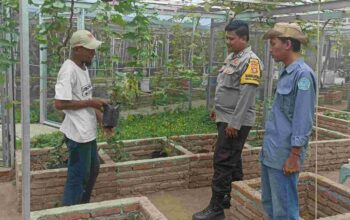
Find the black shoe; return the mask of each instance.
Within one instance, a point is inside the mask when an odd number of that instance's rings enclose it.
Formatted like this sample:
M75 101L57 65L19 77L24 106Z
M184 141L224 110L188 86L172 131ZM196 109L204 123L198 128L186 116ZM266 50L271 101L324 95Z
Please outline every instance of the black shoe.
M225 195L222 201L222 205L224 209L229 209L231 206L230 202L231 198L231 196L229 195Z
M225 218L224 210L222 208L214 207L210 205L208 207L201 211L197 213L196 213L192 216L192 220L224 220Z

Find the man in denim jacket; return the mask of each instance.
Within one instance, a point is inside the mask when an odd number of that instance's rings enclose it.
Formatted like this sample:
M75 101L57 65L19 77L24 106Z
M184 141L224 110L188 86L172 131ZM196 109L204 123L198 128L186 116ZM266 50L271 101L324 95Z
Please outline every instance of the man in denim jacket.
M278 23L264 35L264 39L270 39L270 52L275 61L282 62L284 66L280 73L275 97L270 114L265 127L266 132L260 157L261 160L262 202L264 209L270 220L295 220L299 219L298 187L297 189L299 173L303 164L308 143L312 128L315 109L315 104L317 83L315 75L313 71L300 57L300 52L301 44L307 44L307 38L297 24Z
M224 208L230 208L230 202L231 182L242 180L243 176L241 155L244 144L251 128L255 122L255 96L258 85L259 87L262 68L261 62L248 44L249 38L249 31L248 24L239 20L231 20L225 28L227 46L231 53L227 57L223 66L219 72L215 96L215 110L212 114L212 118L217 122L218 136L213 160L214 174L212 180L212 196L208 207L192 216L194 220L220 220L225 218Z

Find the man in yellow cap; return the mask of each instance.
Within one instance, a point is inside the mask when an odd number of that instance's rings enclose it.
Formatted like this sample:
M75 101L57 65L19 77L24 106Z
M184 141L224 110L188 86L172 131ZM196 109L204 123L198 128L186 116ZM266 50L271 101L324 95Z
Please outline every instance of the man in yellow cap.
M264 34L264 39L270 39L270 53L276 62L281 62L285 65L280 72L275 97L272 108L265 126L265 133L262 150L260 156L261 164L262 202L264 209L270 220L295 220L299 219L298 187L297 188L299 173L303 164L308 143L312 128L315 109L317 83L315 75L313 71L300 57L301 44L307 44L307 37L302 31L299 25L294 23L276 23L274 27Z
M65 134L65 141L69 151L68 170L63 199L63 205L71 205L89 202L92 190L96 180L99 170L99 160L97 150L96 138L97 132L97 120L101 120L102 114L100 110L105 103L101 100L92 98L93 87L90 80L88 69L95 54L95 50L100 46L102 42L97 40L89 31L83 30L75 31L70 40L70 45L72 49L72 56L64 62L59 71L55 88L55 100L54 104L56 109L61 110L65 113L65 117L59 130Z

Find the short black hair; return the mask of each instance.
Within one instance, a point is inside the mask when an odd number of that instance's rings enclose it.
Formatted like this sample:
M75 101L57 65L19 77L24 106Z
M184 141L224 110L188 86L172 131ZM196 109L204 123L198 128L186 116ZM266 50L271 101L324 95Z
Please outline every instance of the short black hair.
M249 41L249 27L247 23L241 20L235 20L231 19L229 23L226 25L225 30L226 31L234 31L238 36L242 38L245 37L247 42Z
M290 41L292 46L292 50L295 52L300 52L301 50L301 45L300 41L294 38L286 37L278 37L278 39L279 39L284 43L285 43L289 40Z

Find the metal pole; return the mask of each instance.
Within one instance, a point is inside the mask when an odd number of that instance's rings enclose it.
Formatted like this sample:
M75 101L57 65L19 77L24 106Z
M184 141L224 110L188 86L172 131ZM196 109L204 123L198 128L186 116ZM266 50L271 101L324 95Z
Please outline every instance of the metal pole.
M80 30L84 30L85 28L85 9L83 8L81 8L79 14L79 16L77 18L77 29Z
M8 135L7 131L8 119L7 113L5 110L5 106L7 102L7 98L6 89L5 83L3 84L0 84L0 88L1 94L4 94L0 101L1 101L0 109L2 133L2 143L0 147L2 152L2 156L0 156L0 166L8 164L7 163L7 158L8 140L7 135ZM5 82L8 82L7 81L7 79L5 77Z
M214 19L211 19L210 32L210 36L209 53L209 61L208 74L210 74L212 70L213 65L214 51L215 36L214 31Z
M47 117L47 45L43 44L39 44L39 50L40 64L39 62L40 68L40 123L44 123L46 121ZM43 24L43 18L41 12L39 15L39 25Z
M11 107L7 109L8 121L8 135L9 139L8 146L9 147L8 152L8 157L7 166L10 167L14 167L15 143L15 125L14 116L15 114L13 101L14 101L14 92L15 70L15 66L16 65L12 64L7 73L8 80L7 89L7 95L9 103ZM6 37L9 41L13 42L13 38L15 37L11 34L7 34ZM11 58L14 59L14 50L12 47L11 52ZM10 9L7 9L7 12L8 16L12 16L11 15Z
M217 76L213 76L209 75L208 78L207 89L207 93L206 102L207 110L211 110L214 104L214 100L215 92L217 81Z
M192 83L192 79L190 78L188 81L189 87L188 85L189 94L188 92L189 98L189 110L193 109L192 108L192 93L193 95L192 91L193 87Z
M164 63L166 67L169 60L170 41L170 34L169 30L167 30L167 34L166 41L165 49L164 62ZM169 70L167 66L166 68L166 72L168 75Z
M20 57L21 85L21 109L22 131L22 219L26 220L30 220L30 120L29 108L30 100L30 93L29 84L30 80L29 73L29 30L28 7L28 0L22 0L19 2L20 16Z
M264 60L267 65L266 66L266 76L264 86L264 113L262 123L263 128L268 115L269 111L270 99L272 95L273 77L273 60L269 52L269 45L266 41L265 48L265 55Z

